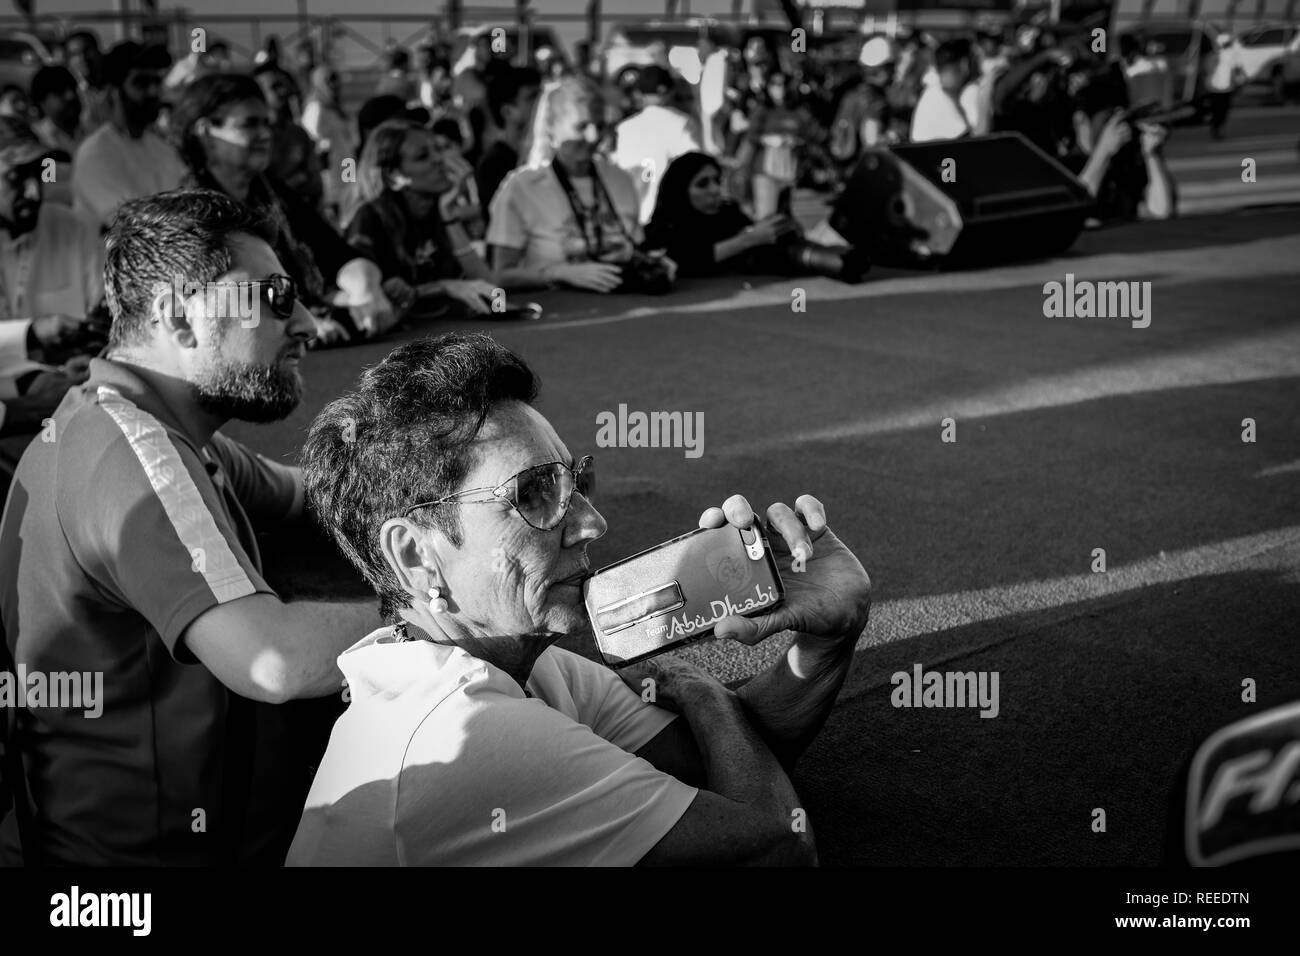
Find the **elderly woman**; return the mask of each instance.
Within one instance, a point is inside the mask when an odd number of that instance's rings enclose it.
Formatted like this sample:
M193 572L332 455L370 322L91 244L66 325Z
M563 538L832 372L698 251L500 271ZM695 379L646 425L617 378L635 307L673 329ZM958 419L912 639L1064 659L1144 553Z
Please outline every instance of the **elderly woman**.
M317 321L317 343L326 344L351 337L347 327L366 335L385 331L396 321L383 289L380 269L353 249L310 202L297 197L281 183L265 174L271 158L272 133L269 113L263 91L252 77L241 74L214 74L197 80L188 86L176 104L173 117L173 134L178 149L192 172L185 186L216 189L261 212L276 224L276 252Z
M397 119L384 122L369 136L358 166L358 185L364 201L348 226L348 239L356 249L378 264L384 276L384 288L400 313L439 318L454 304L470 314L488 314L496 285L486 264L475 252L462 221L466 206L458 202L459 186L472 179L472 169L463 159L443 153L431 132L413 121Z
M597 292L642 291L638 278L656 267L636 250L642 239L639 223L640 196L628 173L596 154L606 130L604 98L592 83L573 77L563 80L542 97L536 127L538 131L529 165L510 174L492 199L487 237L491 264L503 281L541 285L559 284ZM656 261L670 284L677 265L661 256Z
M828 528L823 506L811 495L766 509L767 530L784 574L786 600L767 615L720 618L716 635L752 645L788 629L796 635L774 664L734 693L698 669L664 656L616 673L554 644L590 635L580 587L591 566L587 548L607 531L606 519L595 509L593 460L572 453L534 405L539 383L524 362L485 335L452 334L404 345L363 374L356 390L325 407L310 430L303 453L307 494L342 549L377 591L388 626L371 633L339 658L351 705L335 726L287 861L290 865L641 864L805 863L816 860L811 835L790 823L800 803L787 774L828 715L869 615L870 584L861 564ZM751 528L758 518L742 496L703 511L700 526Z

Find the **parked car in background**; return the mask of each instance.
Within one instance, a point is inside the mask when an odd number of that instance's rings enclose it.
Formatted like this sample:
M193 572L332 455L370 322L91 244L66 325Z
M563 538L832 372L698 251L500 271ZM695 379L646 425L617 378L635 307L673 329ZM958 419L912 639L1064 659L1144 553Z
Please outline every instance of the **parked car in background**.
M1284 100L1288 94L1287 65L1288 58L1293 60L1300 49L1300 27L1294 24L1264 24L1245 31L1234 39L1233 44L1238 53L1247 76L1247 84L1270 86L1277 101Z

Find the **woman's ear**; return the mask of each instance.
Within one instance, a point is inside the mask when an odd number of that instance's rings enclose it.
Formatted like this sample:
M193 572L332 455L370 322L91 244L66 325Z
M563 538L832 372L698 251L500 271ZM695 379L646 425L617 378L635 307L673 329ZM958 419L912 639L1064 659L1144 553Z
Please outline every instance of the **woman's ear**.
M401 585L410 594L422 596L432 587L441 586L442 576L438 557L431 538L440 534L436 531L430 531L419 526L407 518L389 518L381 527L379 534L379 546L381 553Z

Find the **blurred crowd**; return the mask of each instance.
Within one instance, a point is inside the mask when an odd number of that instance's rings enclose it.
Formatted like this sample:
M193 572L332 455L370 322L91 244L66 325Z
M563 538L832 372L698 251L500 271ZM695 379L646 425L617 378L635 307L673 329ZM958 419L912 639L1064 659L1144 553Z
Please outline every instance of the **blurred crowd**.
M382 333L400 322L474 315L497 319L535 314L507 297L523 290L557 286L599 292L667 293L679 276L742 271L862 280L871 264L824 221L804 230L791 214L798 187L833 193L843 187L867 149L1016 131L1078 176L1095 198L1095 221L1171 216L1177 197L1162 151L1178 110L1208 116L1213 134L1221 136L1241 70L1225 46L1205 62L1191 98L1159 50L1135 35L1120 36L1112 50L1090 33L1028 24L1005 32L936 38L921 34L863 36L855 61L796 56L758 35L737 50L701 37L694 83L675 70L662 43L650 50L650 62L605 78L585 47L574 62L544 46L521 61L484 33L454 60L448 44L390 48L375 86L345 98L342 74L304 41L285 54L272 37L247 69L237 68L223 42L175 59L164 48L125 41L103 51L90 31L68 36L61 63L40 68L28 88L0 90L0 428L6 434L36 429L108 336L109 313L103 294L101 237L124 201L182 187L215 189L274 223L278 253L315 321L317 347Z

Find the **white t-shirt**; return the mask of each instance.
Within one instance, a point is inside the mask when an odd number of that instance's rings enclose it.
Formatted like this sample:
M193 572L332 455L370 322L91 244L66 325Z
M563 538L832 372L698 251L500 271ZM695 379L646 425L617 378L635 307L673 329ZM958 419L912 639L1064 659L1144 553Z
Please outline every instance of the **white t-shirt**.
M653 213L660 181L672 160L687 152L699 151L701 147L692 119L681 111L659 105L650 105L617 125L617 147L612 158L631 177L641 197L640 223L648 223Z
M119 131L113 123L105 123L85 140L77 150L73 163L74 208L103 228L110 223L119 206L129 200L175 189L187 173L186 167L177 152L156 132L148 130L138 139L133 139Z
M972 124L964 112L961 104L942 89L937 77L932 75L926 84L913 113L910 136L913 142L955 139L972 132Z
M352 699L349 708L335 725L285 865L405 866L422 865L633 865L678 822L699 792L633 755L676 717L642 700L608 669L555 646L541 654L527 683L530 699L507 673L454 647L418 640L396 643L392 628L380 628L339 657Z
M486 238L487 244L525 251L520 266L527 270L583 259L582 231L553 169L548 164L540 167L524 167L512 171L502 183L490 205L490 219ZM639 223L640 198L635 185L626 172L598 156L593 163L623 226L637 243L641 238ZM578 181L573 179L573 184L581 199L583 190ZM615 230L606 229L606 234L611 235Z

